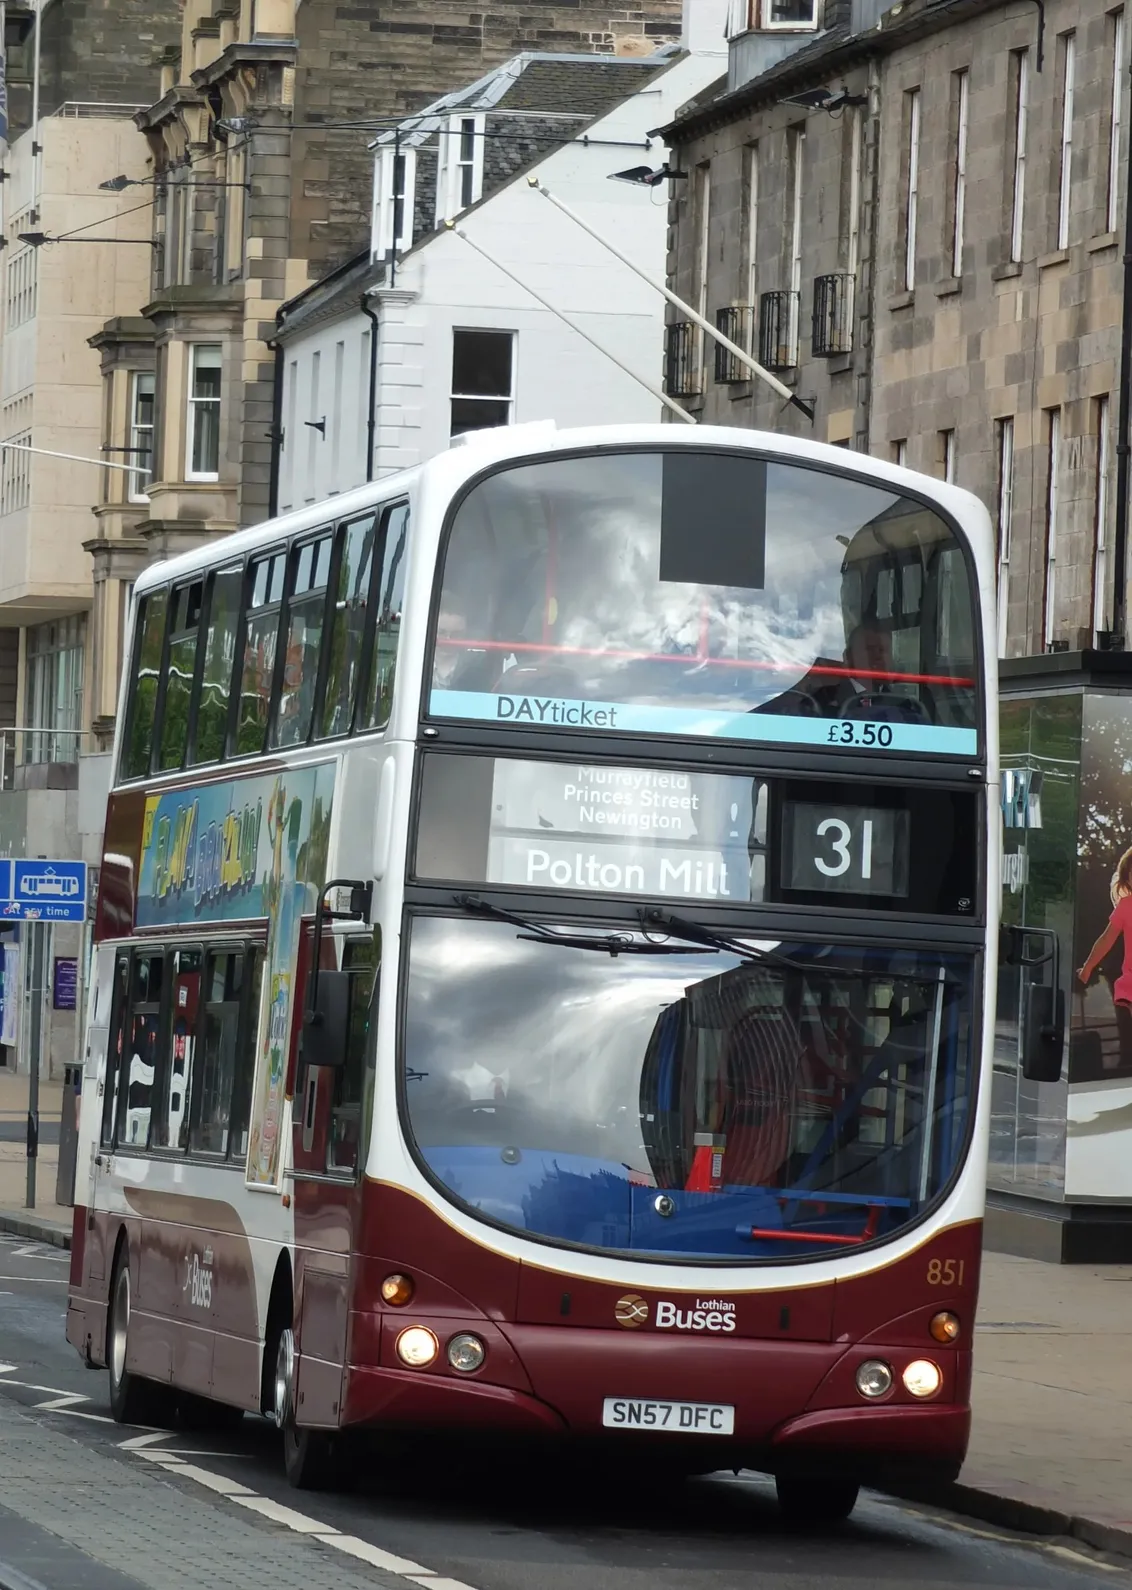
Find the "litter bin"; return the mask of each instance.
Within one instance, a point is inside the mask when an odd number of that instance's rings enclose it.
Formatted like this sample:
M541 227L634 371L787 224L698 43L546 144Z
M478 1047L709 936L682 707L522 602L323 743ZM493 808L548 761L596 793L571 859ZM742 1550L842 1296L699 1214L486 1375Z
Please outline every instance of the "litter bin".
M78 1125L82 1072L82 1066L76 1065L65 1066L55 1200L60 1206L73 1207L75 1186L78 1140Z

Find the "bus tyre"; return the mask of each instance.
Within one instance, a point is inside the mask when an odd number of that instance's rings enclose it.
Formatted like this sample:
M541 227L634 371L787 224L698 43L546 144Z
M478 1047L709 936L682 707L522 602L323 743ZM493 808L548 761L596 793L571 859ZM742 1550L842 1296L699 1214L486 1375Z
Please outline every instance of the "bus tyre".
M166 1388L131 1372L126 1368L127 1349L132 1299L128 1248L123 1242L113 1276L107 1334L107 1359L109 1370L111 1411L116 1422L128 1424L146 1424L159 1422L168 1411L169 1394Z
M328 1432L297 1427L295 1420L295 1393L296 1355L293 1332L285 1327L280 1333L276 1358L273 1405L274 1420L281 1431L285 1472L289 1483L297 1489L318 1490L332 1488L336 1481L338 1469L335 1437Z
M860 1488L857 1482L846 1478L827 1476L777 1475L776 1487L780 1508L785 1518L792 1523L823 1526L840 1523L848 1519L856 1504Z

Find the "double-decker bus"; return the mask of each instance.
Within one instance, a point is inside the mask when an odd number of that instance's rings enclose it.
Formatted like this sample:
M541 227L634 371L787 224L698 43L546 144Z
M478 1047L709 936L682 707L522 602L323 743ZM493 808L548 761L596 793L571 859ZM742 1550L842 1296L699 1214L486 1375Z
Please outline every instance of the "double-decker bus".
M846 451L751 431L640 426L570 431L539 425L481 433L426 464L149 568L136 587L101 870L83 1089L67 1336L90 1365L107 1367L117 1419L265 1413L280 1425L287 1474L300 1487L331 1483L350 1432L472 1432L597 1446L692 1473L742 1465L774 1474L783 1506L813 1518L847 1516L860 1483L890 1473L956 1475L965 1454L984 1192L999 876L991 530L983 507L961 490Z

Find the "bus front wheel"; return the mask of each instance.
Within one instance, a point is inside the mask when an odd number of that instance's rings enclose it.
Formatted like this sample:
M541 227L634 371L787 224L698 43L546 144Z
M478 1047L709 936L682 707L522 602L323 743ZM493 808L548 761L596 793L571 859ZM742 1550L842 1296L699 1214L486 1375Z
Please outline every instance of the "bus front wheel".
M332 1488L337 1480L338 1468L335 1437L328 1432L296 1426L294 1393L296 1356L293 1333L288 1327L280 1332L275 1369L273 1407L275 1421L281 1432L285 1472L289 1483L297 1489L316 1490Z
M858 1482L842 1477L810 1475L778 1475L775 1482L780 1509L787 1520L794 1524L828 1525L840 1523L848 1519L856 1504L860 1488Z

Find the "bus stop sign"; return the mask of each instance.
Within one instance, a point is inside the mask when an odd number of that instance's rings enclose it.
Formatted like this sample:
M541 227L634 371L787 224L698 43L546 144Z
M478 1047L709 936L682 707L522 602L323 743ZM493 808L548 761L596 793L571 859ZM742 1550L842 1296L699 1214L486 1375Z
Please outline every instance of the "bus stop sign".
M0 859L0 919L83 922L86 914L87 868L84 862L65 860L16 860Z

